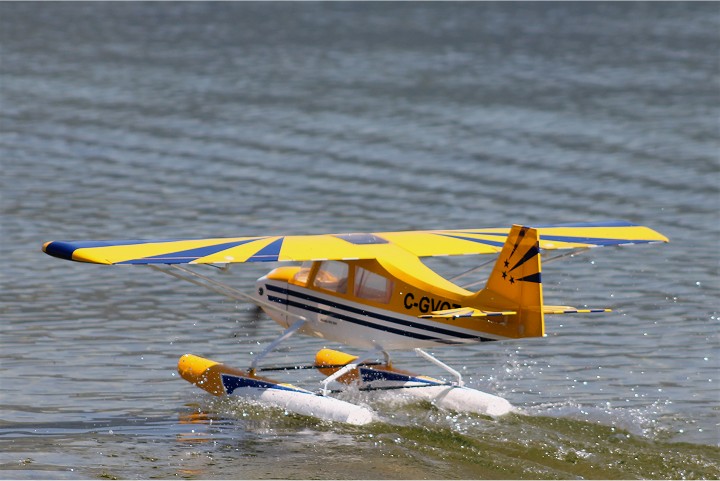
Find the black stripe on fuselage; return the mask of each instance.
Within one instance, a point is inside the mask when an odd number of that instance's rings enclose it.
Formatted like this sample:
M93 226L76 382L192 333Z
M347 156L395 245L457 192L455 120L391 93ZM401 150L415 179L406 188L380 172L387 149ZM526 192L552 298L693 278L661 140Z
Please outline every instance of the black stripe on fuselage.
M267 299L320 314L325 315L356 324L408 337L442 343L461 344L467 342L488 342L497 340L449 330L438 327L421 324L376 313L327 300L318 297L271 285L266 283L267 290L313 302L351 313L413 328L462 339L467 341L452 341L409 331L381 325L303 303L276 297Z

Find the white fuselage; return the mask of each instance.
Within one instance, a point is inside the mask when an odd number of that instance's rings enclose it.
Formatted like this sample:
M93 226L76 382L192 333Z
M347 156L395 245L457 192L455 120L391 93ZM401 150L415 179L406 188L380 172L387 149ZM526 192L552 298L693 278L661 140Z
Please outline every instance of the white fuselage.
M405 350L443 345L474 343L500 339L474 331L388 310L370 306L283 281L262 277L257 281L255 294L262 303L277 305L277 309L264 308L265 312L280 325L287 328L301 317L308 321L298 332L364 349L393 350Z

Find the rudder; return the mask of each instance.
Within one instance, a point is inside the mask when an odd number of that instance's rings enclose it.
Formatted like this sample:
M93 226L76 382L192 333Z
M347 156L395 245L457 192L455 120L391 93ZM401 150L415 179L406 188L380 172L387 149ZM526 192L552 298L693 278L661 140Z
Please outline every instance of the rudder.
M484 289L476 294L474 305L496 310L517 310L517 337L544 337L543 298L541 276L541 265L538 230L518 225L513 225Z

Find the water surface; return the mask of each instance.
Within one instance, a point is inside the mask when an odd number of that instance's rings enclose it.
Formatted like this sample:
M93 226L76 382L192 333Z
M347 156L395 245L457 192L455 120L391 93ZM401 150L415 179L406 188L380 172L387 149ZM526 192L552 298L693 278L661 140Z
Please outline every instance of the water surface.
M3 264L0 270L0 476L7 478L579 478L720 478L718 359L719 111L720 13L713 3L488 4L2 3L0 7L0 142ZM548 317L548 338L435 350L440 359L462 370L470 385L507 398L520 413L498 419L444 412L429 405L359 398L382 416L378 422L362 428L331 424L210 396L180 380L175 371L177 357L189 351L242 367L281 329L253 309L139 267L109 268L64 262L41 254L41 243L57 239L196 237L482 227L617 219L648 225L670 237L671 244L597 250L544 267L544 289L548 303L614 308L609 316ZM323 344L320 340L299 337L282 348L273 361L306 364ZM252 265L213 275L244 290L273 265ZM485 259L449 258L428 263L450 277ZM395 363L438 376L443 374L407 353L398 353ZM281 376L313 389L318 376L305 372Z

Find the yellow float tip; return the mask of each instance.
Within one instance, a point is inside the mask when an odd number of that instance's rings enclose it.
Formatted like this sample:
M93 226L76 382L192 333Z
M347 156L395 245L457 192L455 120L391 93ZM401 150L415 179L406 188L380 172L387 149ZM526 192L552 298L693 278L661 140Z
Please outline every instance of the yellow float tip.
M321 349L316 355L315 363L317 367L328 366L336 366L348 364L358 359L359 357L331 349Z
M183 379L215 395L223 395L225 392L220 375L224 366L214 361L190 354L185 354L178 360L178 371Z

